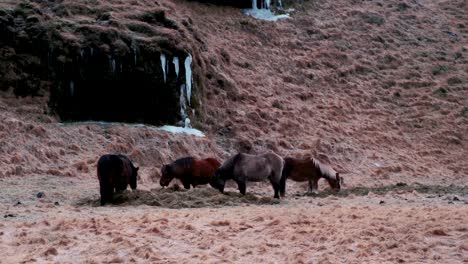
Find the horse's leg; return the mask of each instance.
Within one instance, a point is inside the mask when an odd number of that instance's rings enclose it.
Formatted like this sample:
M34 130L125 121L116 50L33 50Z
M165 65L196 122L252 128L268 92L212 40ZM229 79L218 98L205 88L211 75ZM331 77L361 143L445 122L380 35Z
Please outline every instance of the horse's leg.
M112 203L113 199L113 187L109 186L103 186L100 188L101 198L101 202L100 200L101 205L104 205L109 202L110 203Z
M181 180L182 183L185 189L188 189L186 190L190 189L190 182L188 180L184 179L185 180Z
M107 201L107 189L105 185L104 187L101 183L100 190L100 196L101 196L100 200L100 204L101 206L105 205L105 204Z
M319 179L317 178L315 179L313 179L312 184L312 193L317 194L318 194L318 181Z
M281 176L280 182L279 186L280 192L281 197L285 197L286 186L286 182L287 178L286 173L283 173Z
M269 177L270 183L271 183L274 190L274 198L280 198L279 195L281 184L281 175L280 175L277 177L276 178L274 173L271 173L273 174Z
M318 194L318 179L314 178L310 179L309 180L309 185L308 194Z
M270 180L274 190L274 198L278 198L278 199L280 198L279 194L280 184L277 183L271 180Z
M246 185L245 181L237 180L238 188L241 194L244 195L246 194Z

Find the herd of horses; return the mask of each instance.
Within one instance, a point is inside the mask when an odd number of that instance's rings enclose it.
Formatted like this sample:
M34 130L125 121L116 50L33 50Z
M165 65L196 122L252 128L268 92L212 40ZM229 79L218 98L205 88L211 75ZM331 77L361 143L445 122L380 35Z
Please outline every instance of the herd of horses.
M341 189L343 178L332 168L314 158L298 159L289 157L284 158L272 152L254 155L239 153L232 156L222 164L216 158L197 159L193 157L186 157L178 159L171 163L162 166L161 171L160 186L167 187L174 178L181 181L185 189L207 184L223 193L227 180L235 181L241 194L246 194L246 182L270 181L274 191L274 198L284 197L286 192L286 182L288 178L294 181L308 181L309 185L308 193L318 193L318 181L322 178L326 179L333 190L337 191ZM100 185L101 205L111 202L114 192L119 192L127 189L129 184L132 190L137 189L138 167L134 166L130 159L123 155L106 154L100 157L97 166L97 173Z

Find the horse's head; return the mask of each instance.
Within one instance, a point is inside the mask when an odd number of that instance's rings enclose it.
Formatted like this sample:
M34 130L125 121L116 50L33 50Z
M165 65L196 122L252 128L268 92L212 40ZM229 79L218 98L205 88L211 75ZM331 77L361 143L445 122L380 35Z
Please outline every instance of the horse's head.
M130 178L130 186L132 190L135 190L137 188L137 184L138 174L139 167L134 167L132 171L132 174Z
M169 163L168 165L163 165L162 169L161 167L161 172L160 185L163 187L167 187L174 177L174 172L172 167Z
M214 175L209 183L212 187L218 190L222 193L224 192L224 189L226 181L223 176L223 170L217 169Z
M343 178L338 174L340 173L336 173L335 179L329 178L327 178L329 184L331 188L337 192L339 192L341 189L343 182Z

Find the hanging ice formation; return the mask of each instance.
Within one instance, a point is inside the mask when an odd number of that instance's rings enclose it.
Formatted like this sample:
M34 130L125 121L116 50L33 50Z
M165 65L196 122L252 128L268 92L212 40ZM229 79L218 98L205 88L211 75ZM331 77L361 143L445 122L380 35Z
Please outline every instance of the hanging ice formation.
M111 61L111 69L113 74L115 74L116 70L116 63L115 59L111 59L110 63Z
M192 56L189 54L185 60L184 67L185 65L186 81L186 91L188 104L190 105L191 96L192 80L192 72L191 68L192 60Z
M73 96L74 96L74 89L75 91L74 86L74 81L72 80L70 80L70 95Z
M175 69L176 76L178 77L179 73L179 59L178 57L174 57L173 60L173 62Z
M257 0L252 0L252 9L248 9L244 10L244 13L257 19L259 19L269 21L277 21L281 19L290 18L289 14L277 15L275 15L273 11L271 9L271 0L263 0L263 2L261 2L261 7L262 8L258 9L257 4ZM281 0L277 0L277 6L281 8L282 8L282 2Z
M186 108L186 101L184 93L185 91L185 84L181 84L180 89L180 113L183 121L186 117L187 119Z
M185 118L184 123L184 128L191 128L190 122L191 124L191 122L189 118Z
M192 71L191 67L192 61L192 57L189 53L184 62L185 72L185 84L181 84L180 89L180 111L182 119L184 123L185 127L190 127L190 120L187 114L187 104L190 105L191 97L192 81L193 83L192 76ZM173 57L173 62L175 66L176 74L178 77L179 69L179 60L177 57Z
M137 63L137 50L134 46L133 50L134 54L134 65L138 64Z
M166 81L166 76L167 72L166 74L167 63L165 54L161 53L160 57L161 65L163 72L163 77L165 83Z

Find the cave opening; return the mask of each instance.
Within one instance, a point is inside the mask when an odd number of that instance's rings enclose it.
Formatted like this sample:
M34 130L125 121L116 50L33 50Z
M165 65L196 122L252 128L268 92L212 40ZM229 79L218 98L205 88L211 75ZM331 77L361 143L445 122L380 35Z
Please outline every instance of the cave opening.
M67 121L99 121L152 124L154 125L173 124L181 120L180 105L180 85L183 79L175 75L174 65L167 63L166 67L167 75L166 81L163 76L163 71L160 61L156 59L146 61L141 58L137 59L137 54L131 54L125 57L113 57L103 54L98 54L97 50L88 49L82 52L78 59L62 65L63 71L56 73L56 83L51 93L51 103L62 120Z

